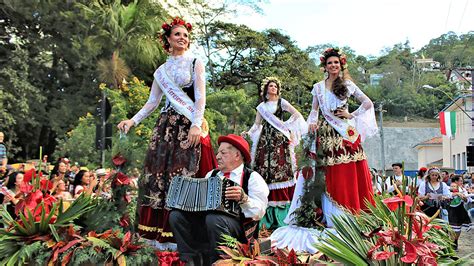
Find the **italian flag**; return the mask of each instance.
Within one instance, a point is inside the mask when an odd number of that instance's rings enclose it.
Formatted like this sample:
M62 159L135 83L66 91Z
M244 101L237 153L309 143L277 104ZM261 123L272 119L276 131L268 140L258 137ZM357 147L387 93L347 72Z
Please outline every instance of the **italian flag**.
M440 120L440 126L441 134L450 137L455 135L456 131L456 112L440 112L439 116Z

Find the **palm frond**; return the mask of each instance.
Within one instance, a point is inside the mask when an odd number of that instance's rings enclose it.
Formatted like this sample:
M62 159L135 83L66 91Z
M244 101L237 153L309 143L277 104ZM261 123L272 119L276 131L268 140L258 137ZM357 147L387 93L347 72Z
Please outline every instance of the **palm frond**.
M93 209L95 205L93 204L92 203L92 197L83 193L74 201L72 203L68 209L63 212L59 210L55 224L56 225L62 226L67 225L84 214ZM61 205L59 208L61 209Z

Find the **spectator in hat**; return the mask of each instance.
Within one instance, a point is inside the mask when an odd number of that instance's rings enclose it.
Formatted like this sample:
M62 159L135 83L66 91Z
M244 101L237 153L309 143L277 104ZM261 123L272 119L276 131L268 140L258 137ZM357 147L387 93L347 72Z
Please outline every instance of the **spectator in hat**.
M252 241L257 232L258 222L264 215L267 207L269 190L267 185L260 174L245 167L244 163L250 161L249 145L245 139L240 136L230 134L218 138L219 149L217 155L218 168L209 172L205 177L217 176L223 179L227 178L240 185L227 188L225 192L226 199L238 202L242 210L241 218L236 218L223 213L215 212L204 213L200 212L190 212L174 209L170 213L170 224L177 243L180 259L191 265L209 265L216 261L221 253L217 248L223 234L229 235L243 242Z

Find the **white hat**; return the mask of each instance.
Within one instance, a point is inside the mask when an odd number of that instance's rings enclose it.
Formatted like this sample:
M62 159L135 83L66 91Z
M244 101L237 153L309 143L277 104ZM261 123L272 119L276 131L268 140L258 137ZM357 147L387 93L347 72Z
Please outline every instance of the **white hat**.
M100 168L96 170L96 174L99 176L107 175L106 174L106 170L104 168Z

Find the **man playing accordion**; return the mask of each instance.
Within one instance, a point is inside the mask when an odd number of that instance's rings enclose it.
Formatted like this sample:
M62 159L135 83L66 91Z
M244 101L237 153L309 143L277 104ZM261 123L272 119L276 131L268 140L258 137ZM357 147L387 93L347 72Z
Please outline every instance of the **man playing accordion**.
M244 162L250 162L249 145L246 140L239 136L232 134L218 137L219 148L217 156L218 168L209 172L205 178L216 176L223 179L227 178L239 185L225 188L225 200L237 202L241 210L240 216L235 216L216 211L190 212L172 208L170 215L170 224L177 243L180 259L190 265L209 265L218 260L221 253L217 250L218 244L221 240L221 235L225 234L236 238L241 242L252 241L258 232L258 222L265 214L268 202L267 198L269 193L268 187L261 175L244 166Z

